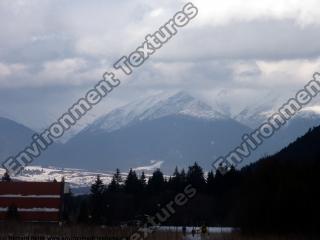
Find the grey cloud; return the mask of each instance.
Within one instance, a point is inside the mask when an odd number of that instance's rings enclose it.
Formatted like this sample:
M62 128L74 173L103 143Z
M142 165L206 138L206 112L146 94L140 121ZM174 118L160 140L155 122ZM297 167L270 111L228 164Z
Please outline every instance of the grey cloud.
M141 44L145 35L153 32L183 6L183 1L164 0L160 1L135 0L115 1L71 1L63 0L51 1L47 0L17 1L4 0L0 2L0 63L4 74L0 75L0 114L13 116L18 120L25 120L33 126L46 123L79 97L91 86L101 78L102 73L124 54L128 54ZM230 14L236 14L240 16L225 16L229 13L221 1L203 2L194 1L200 4L199 17L176 36L162 49L132 75L127 82L96 110L98 115L143 94L163 90L185 90L214 102L218 95L225 92L228 99L234 102L242 101L242 106L269 91L279 94L303 84L298 80L305 81L319 65L320 44L318 40L320 27L316 12L312 7L311 1L306 1L301 13L296 13L297 5L288 11L284 8L279 17L275 12L267 13L261 7L255 12L256 5L250 1L253 9L230 9ZM68 64L70 59L79 64L78 68L74 65L74 71L68 71L63 67L63 63ZM6 66L26 66L20 71L15 71L9 75ZM283 4L283 1L274 1L274 4ZM311 24L298 24L302 22Z
M175 41L171 44L157 57L162 60L172 61L173 59L180 60L206 61L214 59L255 59L274 60L293 59L314 58L320 56L320 42L316 40L319 38L320 25L308 25L303 27L296 24L292 21L284 20L280 21L276 20L257 20L259 21L241 22L236 22L221 26L205 26L198 28L193 28L187 29L180 34ZM182 48L177 46L187 46L187 48Z

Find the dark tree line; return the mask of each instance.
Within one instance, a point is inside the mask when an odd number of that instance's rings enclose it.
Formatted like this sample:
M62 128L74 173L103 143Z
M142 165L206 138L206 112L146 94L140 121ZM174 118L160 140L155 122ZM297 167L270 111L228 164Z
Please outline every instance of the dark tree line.
M206 181L202 168L196 163L189 168L186 174L184 170L179 171L177 167L172 176L167 179L159 169L154 172L148 179L144 173L138 174L131 169L125 178L122 177L118 168L109 185L104 185L99 176L91 187L91 193L89 198L82 200L79 216L79 221L86 222L90 222L100 224L118 224L122 222L133 222L138 220L142 221L145 216L154 214L160 207L172 200L177 193L182 192L185 187L190 184L197 188L198 192L203 193L207 192Z
M148 179L144 173L138 174L131 169L125 179L118 169L114 175L110 184L106 186L98 176L93 185L89 196L74 197L71 204L76 216L76 222L84 224L104 224L109 225L134 224L138 221L144 222L147 215L153 216L163 206L172 200L177 193L182 192L185 186L192 184L197 190L197 195L185 205L177 208L175 214L164 224L173 225L200 225L240 227L244 232L267 232L272 233L291 232L317 232L320 228L318 217L320 213L319 200L320 165L316 162L300 164L282 161L275 156L264 159L241 170L231 168L224 176L219 172L210 172L205 174L200 166L196 163L186 171L176 168L171 177L166 178L161 171L157 169Z
M314 129L275 155L266 157L251 165L239 170L232 168L224 175L219 172L210 172L205 174L200 166L196 163L185 171L176 168L171 177L165 178L161 171L157 170L148 178L143 174L138 174L131 169L125 179L121 175L118 169L114 175L110 184L106 186L98 177L92 186L90 195L74 198L72 206L76 209L76 220L81 223L117 225L123 223L132 223L138 220L143 220L146 215L154 215L164 205L171 201L177 193L183 191L184 187L190 184L198 190L196 196L185 205L178 208L175 214L164 224L173 225L195 225L206 224L212 226L221 226L238 227L245 232L290 233L319 233L320 229L320 190L319 186L320 180L320 150L319 145L320 127Z
M164 175L158 168L148 179L144 173L138 174L131 169L125 178L122 177L118 168L109 185L105 185L98 175L95 182L91 187L91 193L88 197L83 196L76 199L77 211L77 221L81 223L106 224L115 225L123 223L133 223L138 220L143 221L146 215L154 215L163 206L172 200L176 194L182 192L185 187L190 184L197 189L197 195L185 206L175 209L176 213L165 223L169 225L199 225L205 223L211 225L220 226L224 225L233 226L237 225L233 219L225 213L232 208L228 205L230 201L228 194L239 185L240 174L233 167L227 174L223 175L219 173L210 172L204 175L203 169L197 163L189 167L187 171L176 168L171 177L167 178Z

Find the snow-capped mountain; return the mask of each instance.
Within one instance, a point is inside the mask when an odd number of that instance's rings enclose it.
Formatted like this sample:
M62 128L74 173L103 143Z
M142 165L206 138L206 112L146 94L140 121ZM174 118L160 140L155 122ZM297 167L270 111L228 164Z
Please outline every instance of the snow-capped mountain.
M277 108L281 106L286 102L286 98L283 96L275 96L274 94L268 93L262 97L258 99L257 99L238 111L234 113L232 117L236 120L252 128L256 128L257 127L261 124L270 116L274 113L276 112Z
M239 140L243 134L249 131L247 127L232 119L221 114L205 103L184 92L179 92L174 94L159 94L142 99L116 109L95 121L65 144L51 154L50 159L46 159L46 164L76 168L114 170L119 168L125 171L132 168L150 165L150 161L154 159L162 163L160 167L170 174L176 166L185 167L197 161L202 164L205 168L209 168L214 158L229 151Z
M291 97L295 95L293 91L292 95L288 94L285 96L280 96L270 93L267 94L253 102L249 104L245 107L240 109L239 111L236 111L230 116L234 119L252 128L256 128L270 117L275 113L279 111L279 108L285 104ZM320 119L320 99L313 99L310 106L306 106L298 112L295 115L290 121L300 118L313 120ZM313 125L307 126L312 127Z
M225 117L219 112L214 110L208 105L196 99L190 95L184 92L180 92L176 93L163 93L150 96L146 98L140 99L122 107L116 109L101 117L84 130L94 132L105 131L110 132L136 123L140 121L148 120L152 120L171 115L177 114L212 120L215 119L221 119Z
M220 155L225 155L235 146L241 142L241 135L250 132L266 120L285 102L286 96L276 96L272 94L266 94L260 101L256 101L239 112L219 112L228 107L221 108L217 111L207 104L184 92L179 92L175 94L160 94L141 99L114 110L96 120L71 140L62 151L67 154L58 158L70 163L71 159L81 159L80 167L88 168L87 159L92 158L100 159L100 165L95 161L89 167L112 170L119 166L123 170L150 164L151 159L158 159L162 168L172 170L176 165L183 167L189 165L194 161L198 161L205 167L209 167L212 160ZM266 140L244 165L249 162L254 161L266 154L273 154L303 134L310 128L320 124L320 117L315 108L306 108L297 114L292 120L270 139ZM102 156L108 156L108 162L103 160ZM76 163L71 163L70 167L77 167Z
M285 102L284 97L279 97L268 95L260 101L255 101L250 105L238 112L234 110L227 112L230 108L225 104L220 103L219 111L205 103L184 92L180 92L173 94L159 94L140 99L122 107L118 108L95 120L64 144L55 144L33 163L45 166L58 166L63 168L82 169L94 170L113 171L117 168L126 171L130 168L141 170L153 169L158 167L163 169L166 173L171 174L175 166L186 167L197 161L208 171L211 167L211 163L216 158L229 152L240 143L242 135L250 132L264 121ZM320 109L315 101L313 106L307 107L298 113L292 120L270 139L266 140L251 157L250 161L256 160L263 155L276 152L303 134L310 128L320 124ZM0 119L1 141L0 154L12 149L12 155L30 142L32 131L7 119Z
M297 113L269 139L266 139L256 152L256 156L249 161L257 161L261 156L274 154L307 132L311 128L320 125L320 103L318 99L314 99L310 106L306 106ZM238 113L234 115L234 119L253 129L257 129L262 123L267 121L273 114L278 112L280 107L288 101L289 97L285 96L276 96L272 94L267 94L264 98L260 99L245 108Z

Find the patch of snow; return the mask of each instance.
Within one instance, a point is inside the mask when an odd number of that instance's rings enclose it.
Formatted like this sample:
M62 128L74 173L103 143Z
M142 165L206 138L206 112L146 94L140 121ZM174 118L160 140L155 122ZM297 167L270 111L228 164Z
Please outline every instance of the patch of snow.
M151 163L151 165L138 167L133 169L135 171L153 171L157 169L160 169L162 164L164 163L164 161L160 161L152 160L150 161Z
M71 188L77 188L90 187L96 179L97 175L99 175L102 181L106 184L110 183L112 179L113 173L97 172L93 172L80 169L48 167L46 168L39 166L28 166L23 170L21 174L16 176L12 177L13 180L24 181L48 182L56 180L60 182L63 177L68 184L69 184ZM3 175L5 170L0 168L0 174Z

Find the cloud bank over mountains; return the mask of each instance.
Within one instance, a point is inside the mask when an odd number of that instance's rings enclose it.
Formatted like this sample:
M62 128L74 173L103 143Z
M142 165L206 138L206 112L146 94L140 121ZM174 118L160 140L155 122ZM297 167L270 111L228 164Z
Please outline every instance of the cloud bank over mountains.
M313 0L300 1L289 0L242 1L238 0L214 1L196 0L192 2L200 9L197 18L172 41L154 56L130 78L126 79L124 85L93 112L93 116L99 116L119 106L132 101L143 93L147 95L160 91L185 90L213 104L217 101L233 102L234 111L239 111L256 99L271 93L278 96L288 95L311 79L312 73L320 69L319 55L320 51L319 35L320 31L320 3ZM146 35L153 32L185 4L185 1L149 1L143 0L105 1L27 0L14 1L5 0L0 2L0 102L0 116L12 118L37 130L45 127L84 92L89 87L95 84L116 59L134 50Z

